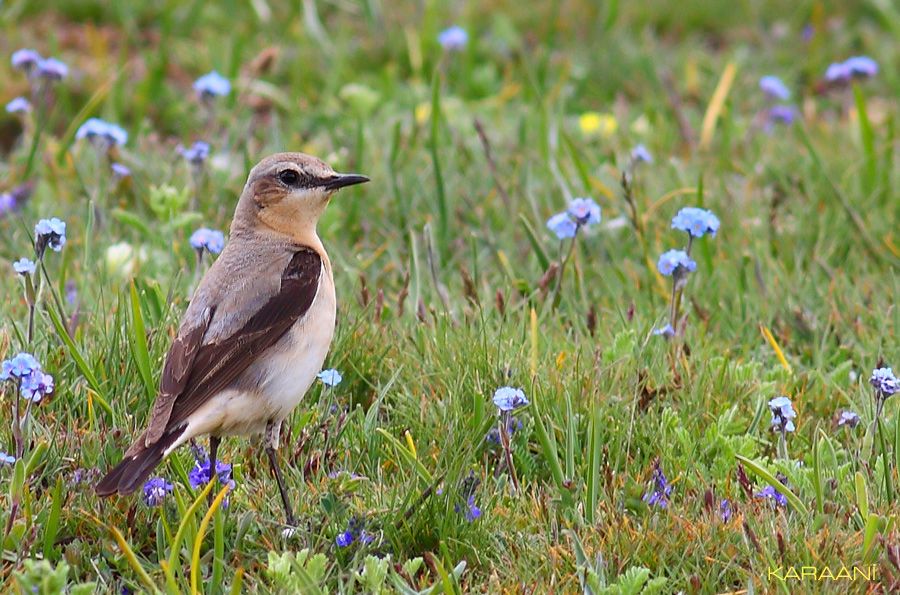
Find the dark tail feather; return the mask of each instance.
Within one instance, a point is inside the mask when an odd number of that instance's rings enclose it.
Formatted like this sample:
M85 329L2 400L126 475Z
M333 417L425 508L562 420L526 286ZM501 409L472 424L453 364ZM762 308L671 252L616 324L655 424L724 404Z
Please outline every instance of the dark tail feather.
M95 486L95 493L99 496L109 496L117 493L121 495L132 493L147 479L158 464L162 461L165 450L179 438L184 431L182 427L163 434L158 441L133 455L124 457L121 462L108 472L104 478Z

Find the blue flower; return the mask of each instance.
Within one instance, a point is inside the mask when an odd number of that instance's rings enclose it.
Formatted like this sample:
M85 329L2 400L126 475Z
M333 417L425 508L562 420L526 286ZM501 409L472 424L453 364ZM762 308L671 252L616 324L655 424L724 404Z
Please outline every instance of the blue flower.
M0 465L11 465L15 463L16 457L10 455L4 451L0 451Z
M34 356L25 352L21 352L12 358L2 362L2 369L0 369L0 380L10 380L15 379L20 380L24 379L41 370L40 364Z
M447 51L457 51L463 49L466 45L468 41L468 34L466 30L458 26L452 26L440 32L438 39L439 44Z
M15 196L11 193L0 193L0 218L11 212L15 210L18 206Z
M30 376L23 378L21 386L21 396L26 399L37 403L45 396L52 393L54 389L54 380L52 376L36 369Z
M126 144L128 137L127 132L119 126L105 121L99 118L90 118L79 127L76 133L76 139L87 139L94 145L103 150L107 150L113 146L120 146Z
M720 514L723 522L727 523L731 519L732 515L732 508L730 503L728 499L723 499L720 504Z
M780 78L770 75L768 76L764 76L760 79L759 84L760 89L770 98L784 101L790 98L791 94L790 91Z
M551 231L561 240L575 237L579 226L570 217L567 212L562 212L554 215L547 220L546 224L547 228Z
M327 387L336 387L342 380L342 375L335 369L326 369L317 374L317 378Z
M34 274L36 270L36 266L34 262L28 259L23 257L13 263L13 267L16 273L23 276Z
M766 113L768 124L779 123L788 125L793 123L797 117L797 111L793 106L785 105L775 105L768 109Z
M29 101L23 97L17 97L6 104L5 108L7 113L13 114L26 113L31 112L32 107Z
M658 461L656 461L652 475L652 484L651 489L641 498L650 506L656 506L662 508L667 508L669 497L672 491L672 487L668 483L667 479L662 470Z
M714 237L720 226L720 222L716 215L710 211L705 209L694 207L685 207L678 211L678 213L673 217L671 225L673 229L677 229L689 233L692 237L699 238L708 233Z
M849 427L850 429L854 429L861 421L858 415L852 411L846 410L841 412L840 417L838 421L838 427L845 426Z
M506 430L508 435L510 436L523 427L522 421L514 417L509 417L506 424ZM499 445L502 443L499 428L493 426L487 433L485 437L487 442Z
M37 52L35 50L22 48L14 52L11 57L11 65L15 68L29 73L42 59L41 55Z
M56 217L49 219L41 219L35 226L34 230L36 247L39 258L43 255L45 248L49 246L53 250L57 253L61 251L66 242L66 223Z
M851 77L851 72L844 62L830 64L826 70L825 75L826 81L836 84L845 83L849 81Z
M144 484L143 491L143 498L147 506L154 507L162 506L167 495L173 491L173 485L161 477L153 477Z
M759 492L755 494L756 497L771 500L777 508L779 506L783 507L787 506L787 497L770 485L768 485Z
M851 76L867 78L873 77L879 72L879 67L877 62L871 58L866 56L855 56L848 59L844 62L844 66L849 72Z
M587 226L593 224L600 223L601 219L601 208L595 201L589 198L576 198L571 201L567 210L568 215L579 225Z
M502 412L508 412L530 403L522 389L505 386L496 390L492 399L495 406Z
M468 497L466 502L466 506L465 517L467 521L471 523L481 517L482 513L481 509L476 505L475 500L474 494Z
M671 324L667 324L660 328L653 329L652 334L659 336L663 336L667 338L675 337L675 331Z
M198 78L193 84L193 88L202 99L210 99L215 97L228 95L231 91L231 82L214 70L209 73Z
M56 81L61 80L67 76L69 71L68 66L60 60L53 57L40 60L37 65L36 75L47 80Z
M891 367L882 367L874 370L869 380L870 383L881 398L886 398L900 391L900 382L894 374Z
M117 162L113 162L110 167L115 177L122 179L129 177L132 175L131 169L123 164Z
M646 147L642 144L639 144L633 148L631 152L631 158L636 164L641 162L650 164L654 162L652 155Z
M224 246L224 236L222 232L216 230L212 230L208 228L200 228L193 233L190 238L190 244L194 249L202 252L204 249L213 254L217 254L221 252Z
M673 249L662 254L659 258L657 265L658 271L665 276L680 276L688 272L696 271L697 263L689 257L685 251Z
M210 464L208 459L203 462L198 461L190 472L188 477L190 486L195 490L206 486L210 481ZM215 466L215 473L220 483L227 485L233 489L236 484L231 478L232 465L217 460Z
M774 431L784 432L793 432L795 428L793 421L796 417L796 413L793 408L791 400L786 396L779 396L769 401L768 405L772 415L771 426Z
M210 145L203 141L195 141L189 149L179 145L176 150L182 157L193 165L198 166L202 165L206 160L210 153Z
M336 538L336 542L337 546L342 548L348 546L352 544L354 540L354 535L349 531L345 531L339 534Z

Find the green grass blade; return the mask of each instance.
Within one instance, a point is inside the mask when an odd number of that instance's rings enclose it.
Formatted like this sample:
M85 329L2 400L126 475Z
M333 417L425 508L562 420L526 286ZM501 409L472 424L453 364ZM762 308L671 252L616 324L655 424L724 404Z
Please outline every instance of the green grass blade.
M755 461L741 455L736 455L736 458L755 474L768 483L779 492L785 496L793 509L800 513L804 516L808 516L809 512L805 504L790 490L777 479L766 469L762 465Z

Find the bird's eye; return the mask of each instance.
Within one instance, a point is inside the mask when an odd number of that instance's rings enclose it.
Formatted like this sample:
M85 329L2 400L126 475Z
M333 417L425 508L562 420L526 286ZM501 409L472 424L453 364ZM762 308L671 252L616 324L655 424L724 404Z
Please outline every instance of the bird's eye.
M281 182L288 186L297 186L300 180L300 176L298 172L292 169L282 170L284 171L279 172L278 177Z

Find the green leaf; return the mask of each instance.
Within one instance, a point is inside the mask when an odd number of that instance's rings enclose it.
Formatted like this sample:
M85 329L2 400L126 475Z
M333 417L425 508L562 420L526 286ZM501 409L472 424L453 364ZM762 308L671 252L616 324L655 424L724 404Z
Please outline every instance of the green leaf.
M533 227L526 216L520 212L519 217L520 223L525 231L533 251L539 262L542 271L546 271L550 264L550 260L545 251Z
M105 397L95 374L93 370L84 358L75 343L69 335L58 314L53 308L48 307L46 310L58 335L66 346L70 355L75 362L81 373L87 381L89 385L94 392L94 398L109 415L113 415L113 412Z
M152 374L145 327L141 307L141 301L135 284L133 281L130 285L130 297L132 324L130 329L129 338L132 354L136 364L147 395L151 400L155 398L156 392Z
M786 497L792 508L803 515L808 516L809 512L804 503L792 492L759 463L741 455L735 455L738 460L745 464L745 466L762 479L768 483L775 489Z
M857 505L862 519L867 519L869 515L869 503L865 478L861 472L857 471L855 475L855 488Z

